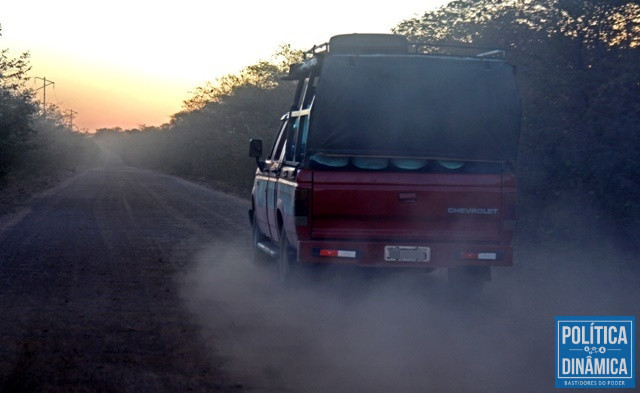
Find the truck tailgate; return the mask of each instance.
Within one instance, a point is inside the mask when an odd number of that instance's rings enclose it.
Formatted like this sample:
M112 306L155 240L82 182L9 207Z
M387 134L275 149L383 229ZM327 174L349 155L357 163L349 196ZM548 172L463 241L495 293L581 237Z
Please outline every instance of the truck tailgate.
M503 225L502 202L502 174L474 174L378 172L313 171L312 221L311 237L317 239L364 240L414 240L440 242L480 242L500 243Z

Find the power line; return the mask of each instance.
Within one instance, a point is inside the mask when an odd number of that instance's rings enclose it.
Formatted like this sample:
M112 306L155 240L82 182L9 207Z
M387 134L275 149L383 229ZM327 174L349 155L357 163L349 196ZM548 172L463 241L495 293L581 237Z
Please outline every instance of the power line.
M47 109L46 104L46 87L50 85L55 85L55 81L47 80L46 77L34 77L35 80L39 79L43 81L43 86L35 90L38 90L43 89L43 100L44 114L46 118L46 113Z
M71 109L68 109L64 112L68 112L67 113L66 117L70 120L68 120L69 128L72 132L73 130L73 121L74 115L76 115L79 113Z
M56 105L60 106L65 103L63 102L65 101L60 100L57 96L55 85L53 87L53 91L56 103Z

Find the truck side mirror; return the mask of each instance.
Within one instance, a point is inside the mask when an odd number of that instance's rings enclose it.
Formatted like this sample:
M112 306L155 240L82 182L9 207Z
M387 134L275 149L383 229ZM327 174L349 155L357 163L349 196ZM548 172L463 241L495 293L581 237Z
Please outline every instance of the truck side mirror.
M262 155L262 151L263 149L262 144L262 140L258 139L251 139L250 141L249 154L250 157L254 157L256 159L256 163L258 167L263 171L265 162L260 160L260 159Z
M262 144L262 140L258 139L251 139L250 142L249 156L252 157L259 159L262 155L262 149L263 151Z

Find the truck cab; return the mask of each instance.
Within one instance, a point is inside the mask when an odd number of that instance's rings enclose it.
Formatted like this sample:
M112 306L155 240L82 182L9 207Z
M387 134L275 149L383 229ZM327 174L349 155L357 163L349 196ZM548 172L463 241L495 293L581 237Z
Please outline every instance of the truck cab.
M265 254L277 261L280 280L287 281L293 266L308 264L346 264L367 267L432 269L448 268L451 285L464 288L480 288L490 277L490 267L513 265L512 241L516 217L516 179L512 169L517 155L520 126L520 109L513 67L503 59L490 56L451 56L423 54L402 36L352 34L332 37L328 43L312 49L302 63L291 65L288 78L298 82L291 110L282 116L277 138L265 158L261 140L250 141L250 154L258 163L251 197L252 205L249 215L253 230L254 260Z

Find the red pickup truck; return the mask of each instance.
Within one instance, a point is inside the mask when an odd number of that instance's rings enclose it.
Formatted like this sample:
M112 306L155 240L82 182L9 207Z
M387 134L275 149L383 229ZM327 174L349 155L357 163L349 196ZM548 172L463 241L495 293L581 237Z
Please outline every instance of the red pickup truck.
M348 264L366 267L448 268L451 285L460 288L480 288L490 277L490 267L513 265L512 242L516 219L516 181L512 168L517 155L520 125L520 108L513 67L491 52L477 56L450 56L421 54L400 35L353 35L334 36L327 44L313 49L303 63L291 65L288 79L299 81L291 110L283 116L277 138L263 161L261 140L250 141L250 155L258 162L249 214L253 229L254 259L266 254L277 260L280 280L287 280L294 266L300 264Z

